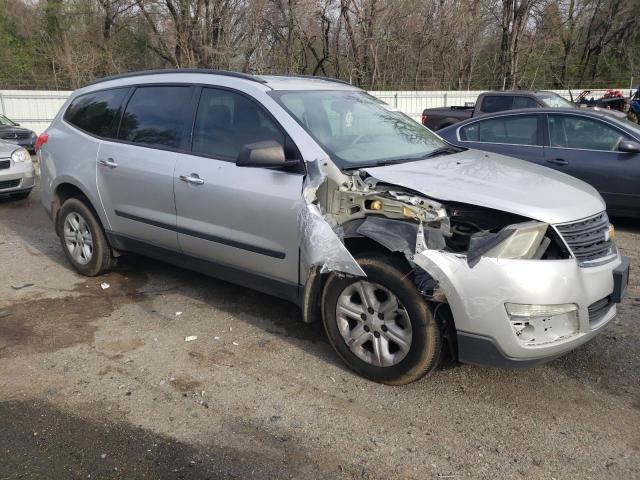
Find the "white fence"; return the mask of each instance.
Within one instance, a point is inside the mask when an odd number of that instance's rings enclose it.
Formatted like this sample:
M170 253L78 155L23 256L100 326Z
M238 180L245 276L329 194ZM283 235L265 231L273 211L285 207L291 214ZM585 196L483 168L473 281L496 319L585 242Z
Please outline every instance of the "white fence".
M40 133L46 129L60 108L71 93L70 91L44 91L0 90L0 113L28 128ZM418 121L424 108L431 108L458 105L463 105L468 102L473 103L482 91L372 91L370 93L387 103L397 108ZM554 90L559 94L568 99L570 98L569 90ZM591 95L597 98L601 96L605 90L594 89ZM576 90L572 93L576 95L580 92Z

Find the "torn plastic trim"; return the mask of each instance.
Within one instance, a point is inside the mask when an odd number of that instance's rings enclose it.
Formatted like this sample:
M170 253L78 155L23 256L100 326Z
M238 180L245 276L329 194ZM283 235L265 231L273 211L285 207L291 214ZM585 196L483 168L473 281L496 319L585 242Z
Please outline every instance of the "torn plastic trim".
M300 247L301 261L308 270L315 266L320 268L320 274L334 271L356 276L367 276L341 240L341 230L332 216L323 214L318 203L316 194L318 189L326 180L325 174L321 171L319 161L306 162L307 172L303 187L303 198L304 204L298 210L298 222L301 235L301 243Z

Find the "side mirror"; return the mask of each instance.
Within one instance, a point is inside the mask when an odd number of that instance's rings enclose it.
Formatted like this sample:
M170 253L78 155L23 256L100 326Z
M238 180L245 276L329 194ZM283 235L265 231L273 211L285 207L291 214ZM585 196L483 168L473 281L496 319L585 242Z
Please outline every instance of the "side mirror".
M273 140L268 140L254 143L243 146L236 160L236 165L240 167L278 168L288 167L299 164L299 160L287 160L285 154L283 146Z
M618 148L617 150L621 152L630 153L640 153L640 143L635 141L628 140L624 140L619 143Z

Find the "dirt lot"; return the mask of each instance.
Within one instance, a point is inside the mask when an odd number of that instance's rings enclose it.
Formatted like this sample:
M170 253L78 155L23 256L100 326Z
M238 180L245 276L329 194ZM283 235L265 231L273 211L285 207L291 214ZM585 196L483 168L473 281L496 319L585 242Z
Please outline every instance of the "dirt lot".
M421 381L405 387L387 387L363 380L342 367L319 327L302 324L294 305L239 287L146 259L131 257L115 272L92 280L72 273L35 192L28 201L0 201L0 479L35 478L212 478L404 478L496 479L501 478L604 478L627 479L640 477L640 273L633 269L628 297L619 309L619 318L591 343L552 363L522 372L461 366L437 371ZM620 246L636 266L640 256L640 223L618 221ZM192 334L197 340L184 342Z

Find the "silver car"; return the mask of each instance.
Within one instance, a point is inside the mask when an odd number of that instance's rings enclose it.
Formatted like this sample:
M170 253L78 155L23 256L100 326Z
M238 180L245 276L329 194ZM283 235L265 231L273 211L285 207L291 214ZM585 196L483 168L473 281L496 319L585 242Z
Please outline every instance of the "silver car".
M500 155L455 147L403 114L356 88L331 79L250 75L202 70L141 72L106 78L73 93L39 143L43 206L52 218L66 256L78 272L94 277L108 270L116 257L128 252L143 254L285 298L300 306L302 322L322 321L331 344L349 367L367 378L390 384L408 383L425 375L443 358L490 366L530 366L559 356L594 338L613 317L626 289L629 264L613 244L614 233L600 195L589 185L553 170Z
M30 155L27 150L14 144L0 140L0 196L9 195L13 198L22 199L28 197L35 183L35 169Z

